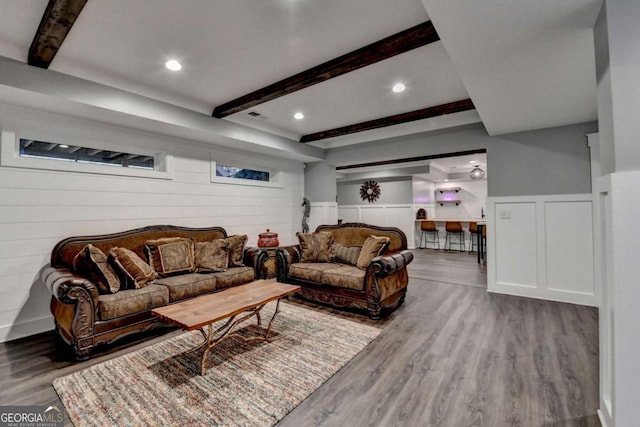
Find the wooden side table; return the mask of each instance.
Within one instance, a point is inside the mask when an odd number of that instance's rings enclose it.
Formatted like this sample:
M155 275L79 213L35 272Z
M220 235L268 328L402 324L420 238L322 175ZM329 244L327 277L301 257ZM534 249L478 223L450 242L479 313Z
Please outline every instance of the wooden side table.
M273 278L277 276L277 269L276 252L279 247L262 247L260 248L268 254L268 258L263 265L263 277L267 279Z

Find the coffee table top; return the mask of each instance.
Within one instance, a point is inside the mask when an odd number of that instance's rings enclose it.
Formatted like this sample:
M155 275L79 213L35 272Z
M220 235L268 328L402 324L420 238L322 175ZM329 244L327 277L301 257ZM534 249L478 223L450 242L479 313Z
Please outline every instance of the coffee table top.
M267 280L258 280L247 284L225 289L216 293L199 296L195 298L153 309L152 314L161 319L189 331L199 329L209 324L241 313L299 291L301 287Z

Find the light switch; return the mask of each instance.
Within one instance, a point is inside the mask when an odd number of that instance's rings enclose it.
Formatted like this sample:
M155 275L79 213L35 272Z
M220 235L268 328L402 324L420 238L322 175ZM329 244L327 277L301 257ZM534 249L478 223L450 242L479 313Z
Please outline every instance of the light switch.
M500 211L500 219L511 219L511 211L509 211L503 210L505 211Z

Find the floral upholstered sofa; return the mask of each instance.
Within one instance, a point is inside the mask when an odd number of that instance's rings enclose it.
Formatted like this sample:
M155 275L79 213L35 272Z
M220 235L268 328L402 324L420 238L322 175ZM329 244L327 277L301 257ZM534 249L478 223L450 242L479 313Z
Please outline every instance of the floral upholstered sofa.
M52 295L50 308L55 320L55 327L63 341L72 347L78 360L88 358L97 345L112 342L127 335L157 327L162 325L150 312L154 308L255 280L267 254L257 248L245 248L247 236L228 236L222 227L192 228L167 225L156 225L113 234L68 238L58 243L52 251L50 266L43 270L41 278Z
M303 298L341 308L366 309L371 319L380 319L382 309L395 309L403 303L407 292L408 276L406 267L413 259L413 254L407 250L407 236L398 228L382 227L360 223L347 223L338 225L320 225L314 233L298 233L299 245L278 248L277 255L278 281L299 285L303 288L299 293Z

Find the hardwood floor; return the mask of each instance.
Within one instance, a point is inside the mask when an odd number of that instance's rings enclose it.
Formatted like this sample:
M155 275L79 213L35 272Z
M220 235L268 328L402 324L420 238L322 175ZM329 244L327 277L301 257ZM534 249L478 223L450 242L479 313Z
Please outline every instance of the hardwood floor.
M405 304L380 323L385 328L379 337L279 423L279 427L297 426L544 426L599 426L596 412L598 405L598 317L594 308L487 293L485 268L477 265L475 255L417 250L409 271L411 280ZM182 331L169 331L112 348L85 362L73 363L64 360L51 332L0 345L0 405L53 404L59 401L51 385L53 379L179 334ZM373 322L364 316L342 313L363 322ZM328 310L311 304L305 304L315 309Z

